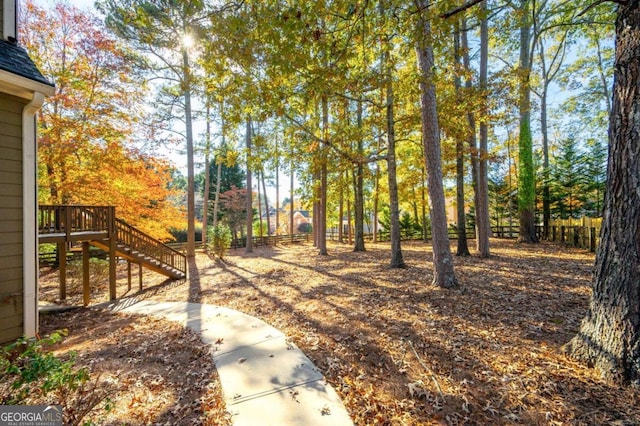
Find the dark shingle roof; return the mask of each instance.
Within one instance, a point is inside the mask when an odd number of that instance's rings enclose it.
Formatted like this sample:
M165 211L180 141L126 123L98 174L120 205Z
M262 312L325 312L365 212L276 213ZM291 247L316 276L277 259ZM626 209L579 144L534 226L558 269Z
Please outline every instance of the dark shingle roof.
M26 50L13 43L4 40L0 40L0 69L53 87L53 83L49 81L43 76L29 57Z

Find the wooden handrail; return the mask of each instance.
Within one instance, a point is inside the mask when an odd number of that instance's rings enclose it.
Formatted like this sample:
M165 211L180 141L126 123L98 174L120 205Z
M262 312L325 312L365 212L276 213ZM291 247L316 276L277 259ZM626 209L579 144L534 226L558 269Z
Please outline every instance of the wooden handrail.
M39 205L38 230L40 235L64 234L68 242L72 233L90 232L95 233L104 233L109 239L115 238L117 243L124 245L132 252L136 252L160 263L171 267L185 274L187 273L187 264L185 255L169 247L163 243L121 220L116 218L114 206L53 205L52 205Z
M186 256L136 228L128 224L124 221L116 218L115 221L116 237L118 242L128 247L131 252L138 252L160 262L180 271L186 274L187 270Z
M115 207L109 206L56 205L39 205L38 230L39 234L57 234L64 233L68 237L71 233L78 232L108 232L109 228L109 224L115 217Z

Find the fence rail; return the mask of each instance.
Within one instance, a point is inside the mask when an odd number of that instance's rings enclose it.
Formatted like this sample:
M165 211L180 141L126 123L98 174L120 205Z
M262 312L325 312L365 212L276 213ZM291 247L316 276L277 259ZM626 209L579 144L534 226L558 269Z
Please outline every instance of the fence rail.
M602 218L581 218L579 219L572 219L551 221L549 227L549 240L551 241L565 244L579 248L588 249L594 253L600 241Z
M294 234L270 236L256 236L252 237L252 243L254 246L271 245L280 245L310 241L311 235L307 233L305 234ZM232 239L230 248L239 248L246 247L246 237Z

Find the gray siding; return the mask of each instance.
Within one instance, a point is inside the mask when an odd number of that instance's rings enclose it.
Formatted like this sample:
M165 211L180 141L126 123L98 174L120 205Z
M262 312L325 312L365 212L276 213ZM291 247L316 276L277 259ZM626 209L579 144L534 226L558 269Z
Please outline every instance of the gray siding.
M0 38L4 39L4 31L3 27L4 21L4 9L3 11L4 2L1 0L0 1Z
M27 101L0 92L0 252L0 342L6 342L21 336L23 332L23 257L22 210L23 206L22 173L22 110Z

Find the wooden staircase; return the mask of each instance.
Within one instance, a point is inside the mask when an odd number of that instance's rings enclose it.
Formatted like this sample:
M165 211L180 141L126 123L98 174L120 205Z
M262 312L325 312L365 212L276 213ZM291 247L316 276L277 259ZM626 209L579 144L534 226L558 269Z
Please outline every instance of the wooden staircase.
M134 227L121 220L116 218L115 222L117 235L115 251L117 256L138 264L173 279L181 279L186 278L186 257L181 253L153 238ZM104 240L94 240L89 243L106 251L109 251L109 244Z
M40 243L57 243L59 248L64 249L69 242L80 242L93 245L109 253L110 263L110 293L111 299L115 299L115 258L122 258L173 279L182 279L187 277L187 265L186 256L136 228L117 218L113 206L40 205L38 218Z

